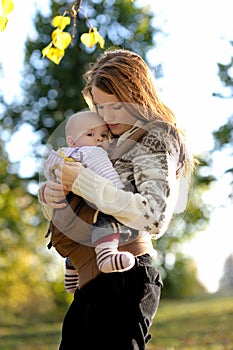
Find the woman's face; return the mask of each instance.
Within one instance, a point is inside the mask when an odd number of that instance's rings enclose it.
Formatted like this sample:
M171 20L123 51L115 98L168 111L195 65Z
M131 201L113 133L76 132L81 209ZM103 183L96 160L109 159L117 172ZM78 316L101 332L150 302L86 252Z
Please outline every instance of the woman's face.
M127 130L131 129L134 124L136 120L132 115L130 115L124 107L124 103L119 102L116 97L112 94L108 94L105 92L94 86L92 88L92 93L93 99L97 109L97 111L102 117L107 124L113 135L119 136L126 132Z

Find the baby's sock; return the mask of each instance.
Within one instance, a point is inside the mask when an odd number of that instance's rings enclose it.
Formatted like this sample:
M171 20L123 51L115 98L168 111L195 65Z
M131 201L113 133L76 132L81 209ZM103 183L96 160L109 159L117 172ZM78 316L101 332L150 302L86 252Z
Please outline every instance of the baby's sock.
M97 255L97 265L100 271L105 272L103 273L119 272L126 271L130 269L134 266L135 262L135 257L130 252L118 251L118 242L119 241L115 240L111 242L105 242L101 243L95 247L95 251Z
M79 278L77 270L66 261L65 279L65 281L64 282L66 291L71 294L75 294L74 293L79 286Z

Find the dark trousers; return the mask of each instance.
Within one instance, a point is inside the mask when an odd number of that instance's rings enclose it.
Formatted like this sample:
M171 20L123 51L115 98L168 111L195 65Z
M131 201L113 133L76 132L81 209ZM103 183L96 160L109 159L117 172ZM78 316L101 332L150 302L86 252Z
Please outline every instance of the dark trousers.
M75 293L73 301L64 319L62 333L62 339L59 350L92 350L96 349L107 350L145 350L145 344L150 339L149 330L154 316L158 307L160 296L162 282L159 274L153 263L152 258L147 254L136 258L136 264L132 269L125 272L106 273L102 273L86 285L79 291Z

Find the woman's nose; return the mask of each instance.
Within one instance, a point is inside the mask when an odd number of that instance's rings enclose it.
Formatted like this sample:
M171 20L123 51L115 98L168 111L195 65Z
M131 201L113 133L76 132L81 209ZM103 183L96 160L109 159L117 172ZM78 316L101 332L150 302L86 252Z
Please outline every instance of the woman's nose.
M104 121L108 124L114 121L114 116L113 111L111 106L106 105L105 107L104 105L104 108L101 114L103 119L104 119Z

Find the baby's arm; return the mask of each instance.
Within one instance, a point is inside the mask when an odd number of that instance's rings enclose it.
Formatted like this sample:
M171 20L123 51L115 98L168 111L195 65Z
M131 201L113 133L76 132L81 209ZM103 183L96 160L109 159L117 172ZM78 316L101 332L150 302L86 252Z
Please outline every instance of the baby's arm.
M44 174L47 180L50 180L57 181L57 179L54 170L58 168L61 163L62 162L64 161L64 157L57 151L52 150L49 155L47 159L45 161L43 165L44 165Z
M52 150L47 158L44 163L44 170L45 176L47 180L52 180L58 182L58 180L55 173L55 170L59 168L64 161L64 160L67 161L71 162L76 161L82 161L82 156L79 150L80 149L75 149L68 147L65 147L61 148L56 151ZM74 153L75 157L72 157Z
M108 154L102 147L90 146L84 146L81 150L82 155L83 163L85 163L86 167L90 169L96 174L101 176L111 181L115 187L120 188L124 188L124 185L122 183L118 174L109 158Z

